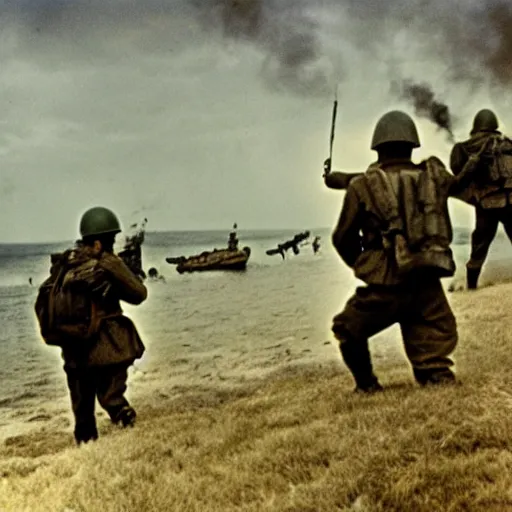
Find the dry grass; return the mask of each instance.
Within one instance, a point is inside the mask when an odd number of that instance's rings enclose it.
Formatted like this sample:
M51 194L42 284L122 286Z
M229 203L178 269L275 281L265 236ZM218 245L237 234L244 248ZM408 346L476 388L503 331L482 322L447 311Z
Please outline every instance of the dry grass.
M189 391L178 400L162 402L161 408L140 405L138 426L126 431L102 423L100 440L76 450L69 432L41 432L9 439L0 450L0 511L108 511L277 511L284 512L333 511L512 511L512 320L507 316L512 306L512 285L508 284L450 296L458 317L461 338L457 353L457 369L462 385L447 388L421 389L414 385L407 365L383 363L376 368L387 391L378 396L364 397L351 394L352 381L339 364L316 367L297 367L232 392Z

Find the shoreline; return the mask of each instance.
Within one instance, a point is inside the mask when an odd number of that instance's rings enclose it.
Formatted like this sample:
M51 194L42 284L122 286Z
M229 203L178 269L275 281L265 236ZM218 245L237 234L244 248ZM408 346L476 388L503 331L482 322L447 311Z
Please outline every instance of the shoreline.
M246 511L293 512L343 510L348 511L463 510L479 512L512 510L509 476L512 472L512 317L512 283L502 283L470 292L455 292L447 295L457 318L460 339L454 355L458 386L421 388L415 383L402 347L398 329L391 328L372 340L370 347L375 371L386 391L370 397L353 394L354 383L335 346L325 346L328 356L324 361L282 360L280 368L270 367L266 375L252 380L249 374L234 387L231 380L191 382L164 389L166 373L176 371L163 363L163 375L129 380L130 395L139 415L135 428L124 430L110 424L104 412L98 414L99 440L76 449L73 443L70 409L46 424L34 425L31 431L7 438L0 446L0 511L45 511L104 512L174 510L195 512ZM268 343L267 350L286 354L286 343L309 342L298 337ZM213 361L213 352L206 359Z

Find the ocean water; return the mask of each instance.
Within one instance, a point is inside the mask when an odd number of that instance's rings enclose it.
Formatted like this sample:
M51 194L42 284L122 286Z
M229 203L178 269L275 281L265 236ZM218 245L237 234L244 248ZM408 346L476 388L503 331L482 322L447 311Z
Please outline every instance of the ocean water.
M310 245L305 245L296 257L291 251L284 262L279 255L267 256L264 251L293 236L297 231L284 230L262 231L239 231L240 246L250 246L252 251L246 272L221 272L178 274L174 266L164 262L167 256L188 255L226 246L228 231L147 233L143 249L144 268L156 267L165 278L165 282L147 282L149 297L141 306L123 305L125 312L135 321L147 349L142 359L137 361L130 374L128 397L136 405L145 402L155 404L191 389L240 385L249 379L264 377L269 371L298 363L340 361L339 353L330 331L331 317L340 310L358 283L350 271L341 261L330 244L330 229L311 230L312 236L321 235L321 251L315 255ZM46 346L39 335L33 308L39 284L46 278L49 268L49 254L67 248L71 243L0 245L0 439L38 427L71 429L72 417L59 348ZM512 277L512 269L507 276L512 247L501 231L492 248L487 267L500 269L501 277ZM464 278L464 263L469 253L469 230L456 229L453 247L458 267L456 281ZM387 357L402 357L396 332L387 330L380 337L396 341L371 345L374 362ZM491 276L487 269L483 275L483 282ZM33 287L28 284L29 276L33 278Z

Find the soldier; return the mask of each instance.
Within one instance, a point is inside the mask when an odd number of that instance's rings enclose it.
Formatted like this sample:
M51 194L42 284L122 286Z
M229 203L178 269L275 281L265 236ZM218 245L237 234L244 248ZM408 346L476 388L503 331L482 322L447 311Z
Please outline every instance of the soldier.
M132 321L121 312L120 300L133 304L139 304L147 298L147 290L141 281L113 251L116 233L121 232L119 221L113 212L103 207L96 207L85 211L80 222L80 231L82 238L73 249L52 256L51 276L41 286L35 308L43 337L47 343L61 347L75 421L74 436L78 445L98 438L94 410L96 396L101 406L108 412L113 423L120 423L125 427L134 425L136 413L125 397L128 368L143 355L144 345Z
M126 237L125 246L123 250L118 254L134 274L143 280L147 277L142 265L142 245L145 239L145 229L147 222L147 218L144 218L144 220L133 235ZM136 223L129 226L132 230L138 228Z
M314 254L315 254L319 251L320 247L320 241L321 237L316 235L312 243L312 246Z
M451 152L450 165L454 174L458 175L471 157L479 159L472 182L470 202L475 205L476 225L471 238L471 256L466 265L467 273L467 289L476 289L479 276L500 222L502 223L508 237L512 242L512 207L510 203L512 191L512 140L502 137L498 127L498 121L496 116L491 110L483 109L476 114L469 140L455 144Z
M237 251L238 249L238 245L239 241L237 237L236 228L237 230L237 225L235 222L233 225L233 231L229 233L228 246L228 250L233 251Z
M441 285L440 277L453 275L455 266L450 248L452 230L447 207L448 194L459 184L437 158L433 157L419 164L411 162L412 151L420 145L415 123L406 113L394 110L384 115L376 125L371 146L378 154L378 159L364 174L348 179L348 175L339 172L335 188L348 188L338 223L332 236L333 245L343 260L367 286L357 288L354 296L349 299L343 311L334 317L332 330L339 341L342 357L355 379L356 391L371 393L383 389L373 371L368 345L369 338L395 323L399 322L407 356L412 366L415 379L420 385L450 383L455 381L450 355L455 348L458 339L456 322Z

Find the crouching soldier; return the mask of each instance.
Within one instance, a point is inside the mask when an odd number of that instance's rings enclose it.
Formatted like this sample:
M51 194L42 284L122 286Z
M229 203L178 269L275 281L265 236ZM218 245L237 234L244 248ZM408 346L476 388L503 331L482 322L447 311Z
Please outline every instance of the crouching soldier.
M47 344L61 347L75 421L74 436L78 444L97 439L98 435L94 412L96 396L113 421L126 427L134 425L136 414L125 397L128 367L144 353L144 345L132 321L123 314L119 300L138 305L147 298L147 290L141 281L113 251L116 234L121 231L119 221L113 212L103 207L94 207L83 213L80 224L81 239L74 248L51 256L52 265L49 278L41 285L35 307L42 337Z
M411 162L412 151L420 145L415 123L406 113L393 111L384 115L376 125L371 146L378 154L378 161L370 165L366 172L354 177L341 173L336 173L337 183L326 183L332 188L347 189L339 221L332 236L333 245L343 260L367 286L357 288L354 296L349 299L343 311L334 317L332 330L339 341L342 357L355 379L356 391L373 392L383 389L373 371L368 344L369 337L399 322L407 356L412 366L414 377L420 385L455 382L450 355L454 350L458 339L456 322L441 285L440 278L454 275L455 265L450 247L452 232L447 206L448 196L464 177L456 182L439 159L432 157L418 164Z

